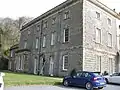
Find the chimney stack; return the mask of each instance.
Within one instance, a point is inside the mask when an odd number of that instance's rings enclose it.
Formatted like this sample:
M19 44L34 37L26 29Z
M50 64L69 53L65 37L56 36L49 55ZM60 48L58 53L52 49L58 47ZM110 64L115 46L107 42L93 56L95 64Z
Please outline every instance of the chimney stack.
M115 7L113 10L115 11Z

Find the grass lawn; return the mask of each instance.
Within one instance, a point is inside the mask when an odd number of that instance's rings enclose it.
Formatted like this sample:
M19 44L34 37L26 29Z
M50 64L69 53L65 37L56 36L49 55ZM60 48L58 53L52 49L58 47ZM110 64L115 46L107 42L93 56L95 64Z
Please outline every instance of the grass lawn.
M40 76L35 75L23 74L19 73L5 72L4 80L5 86L13 86L28 85L56 85L61 84L62 80L62 78L56 78L52 77Z

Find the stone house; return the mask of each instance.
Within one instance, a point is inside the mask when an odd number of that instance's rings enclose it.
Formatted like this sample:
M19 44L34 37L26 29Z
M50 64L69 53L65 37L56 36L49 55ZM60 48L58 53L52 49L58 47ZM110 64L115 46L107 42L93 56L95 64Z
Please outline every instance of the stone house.
M68 0L52 9L38 17L33 20L22 27L21 32L21 36L20 40L19 49L17 52L17 59L16 57L17 66L21 66L20 67L16 67L19 71L37 74L41 74L55 76L63 76L69 73L71 70L75 68L80 70L91 71L98 71L102 73L105 71L112 73L116 71L120 71L119 46L119 36L120 26L119 28L120 22L120 15L97 0Z

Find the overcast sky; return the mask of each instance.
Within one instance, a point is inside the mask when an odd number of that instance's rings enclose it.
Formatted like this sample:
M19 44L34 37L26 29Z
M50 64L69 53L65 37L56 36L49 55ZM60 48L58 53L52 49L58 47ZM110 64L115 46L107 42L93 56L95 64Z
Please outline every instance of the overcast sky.
M63 2L67 0L0 0L0 17L9 17L15 19L21 16L25 16L34 17L34 18L42 14L52 8L56 6L57 5L58 5ZM120 11L120 6L119 8L120 2L120 0L100 0L103 2L113 9L114 8L116 8L116 11Z

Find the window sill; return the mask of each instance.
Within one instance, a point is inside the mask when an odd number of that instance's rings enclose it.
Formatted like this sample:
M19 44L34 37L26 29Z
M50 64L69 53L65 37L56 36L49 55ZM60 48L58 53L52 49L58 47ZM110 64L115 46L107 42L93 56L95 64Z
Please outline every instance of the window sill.
M51 46L51 47L55 46L55 44L49 46Z
M103 44L101 42L93 41L97 44Z
M67 72L67 70L66 69L62 69L63 72Z
M68 40L67 42L63 42L62 44L68 44L69 42Z
M112 46L107 45L107 47L112 48Z
M55 25L57 23L52 23L52 25Z
M41 48L45 48L47 47L43 47Z
M69 20L70 18L69 16L68 18L64 18L64 20Z

